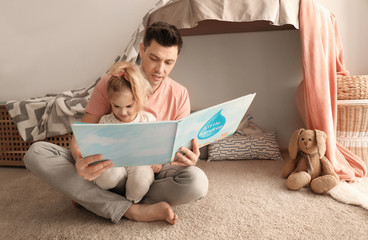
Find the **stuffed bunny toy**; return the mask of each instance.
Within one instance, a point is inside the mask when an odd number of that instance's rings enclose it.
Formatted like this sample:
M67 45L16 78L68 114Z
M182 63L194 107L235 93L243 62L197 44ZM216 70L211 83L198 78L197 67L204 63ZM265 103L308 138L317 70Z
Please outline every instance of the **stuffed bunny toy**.
M286 185L289 190L298 190L309 185L310 183L310 187L315 193L322 194L327 192L339 183L339 178L329 160L324 156L326 151L326 140L327 136L323 131L317 130L306 130L302 128L294 132L289 143L289 154L291 158L283 168L282 177L286 179Z

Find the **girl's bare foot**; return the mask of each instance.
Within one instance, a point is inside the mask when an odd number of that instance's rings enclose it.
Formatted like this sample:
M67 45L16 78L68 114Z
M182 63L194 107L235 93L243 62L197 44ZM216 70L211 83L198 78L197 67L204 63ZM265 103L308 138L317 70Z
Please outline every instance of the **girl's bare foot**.
M124 217L139 222L148 222L157 221L161 220L166 221L171 224L175 224L178 218L178 217L174 212L171 206L166 202L158 202L160 203L152 204L132 204L130 208L125 212Z

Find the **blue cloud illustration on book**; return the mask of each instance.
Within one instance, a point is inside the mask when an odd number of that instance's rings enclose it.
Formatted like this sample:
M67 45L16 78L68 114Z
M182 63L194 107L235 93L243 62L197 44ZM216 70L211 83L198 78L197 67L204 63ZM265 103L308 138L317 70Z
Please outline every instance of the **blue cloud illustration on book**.
M115 167L160 164L164 164L169 163L174 160L175 154L182 146L190 148L192 139L196 137L200 148L217 140L221 139L234 133L254 98L256 94L254 93L225 102L193 113L177 121L162 121L143 123L121 124L94 124L77 122L72 125L73 132L80 150L83 157L99 154L101 154L104 160L108 159L112 161Z
M222 109L212 117L200 130L198 134L198 139L203 140L208 138L214 135L222 129L226 122L226 119L221 113L223 109Z

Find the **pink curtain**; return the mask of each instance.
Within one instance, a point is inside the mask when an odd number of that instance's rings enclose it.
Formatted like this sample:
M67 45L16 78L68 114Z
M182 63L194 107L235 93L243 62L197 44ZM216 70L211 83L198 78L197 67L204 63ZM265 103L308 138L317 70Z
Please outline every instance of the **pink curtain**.
M299 87L297 93L297 101L299 110L305 121L307 128L323 130L327 135L327 147L326 156L332 163L341 180L354 181L357 177L361 178L367 175L367 168L365 164L361 159L346 148L336 142L337 100L337 75L349 75L343 64L343 53L335 16L326 9L313 0L300 0L300 7L299 17L300 25L300 36L302 48L302 58L304 78Z

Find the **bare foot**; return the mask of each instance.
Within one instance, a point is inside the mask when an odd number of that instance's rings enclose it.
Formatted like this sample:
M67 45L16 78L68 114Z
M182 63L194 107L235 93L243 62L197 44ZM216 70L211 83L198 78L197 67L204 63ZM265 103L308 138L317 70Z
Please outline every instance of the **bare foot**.
M171 224L175 224L178 218L178 217L174 212L171 206L166 202L158 202L160 203L152 204L132 204L130 208L125 212L124 217L139 222L148 222L157 221L161 220L166 221Z

